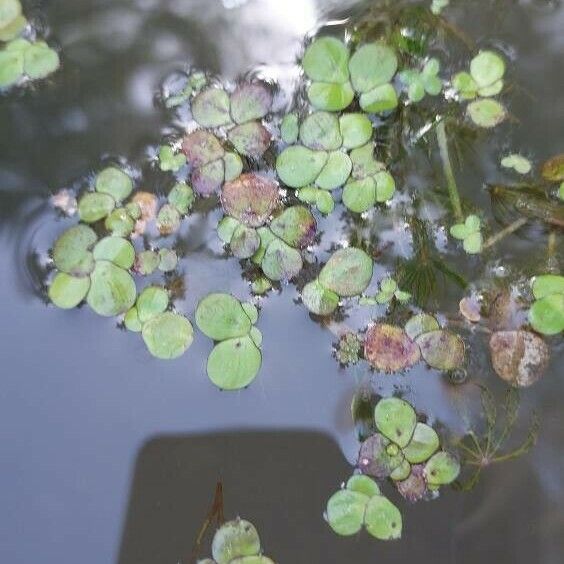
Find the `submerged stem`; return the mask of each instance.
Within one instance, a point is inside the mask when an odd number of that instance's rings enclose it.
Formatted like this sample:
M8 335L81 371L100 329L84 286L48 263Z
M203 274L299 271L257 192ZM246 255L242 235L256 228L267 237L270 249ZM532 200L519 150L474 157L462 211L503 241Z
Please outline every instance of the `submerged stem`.
M458 223L463 221L463 216L461 202L453 171L452 165L450 159L448 145L444 120L440 120L436 128L436 133L440 156L442 162L443 170L447 183L447 187L452 207Z
M484 249L488 248L492 246L500 241L508 235L509 235L516 231L526 224L528 220L527 218L519 218L509 225L497 233L493 235L485 241L482 247Z

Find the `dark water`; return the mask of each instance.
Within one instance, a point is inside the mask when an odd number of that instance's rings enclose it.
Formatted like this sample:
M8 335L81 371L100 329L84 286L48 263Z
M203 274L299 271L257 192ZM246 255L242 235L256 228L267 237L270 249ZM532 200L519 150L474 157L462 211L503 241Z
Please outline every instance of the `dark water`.
M41 12L62 48L64 67L50 83L0 101L0 287L2 291L0 318L1 375L0 386L0 561L12 564L47 563L174 564L188 552L210 503L217 479L223 479L226 516L242 515L257 524L267 554L280 563L458 562L564 563L564 359L561 339L556 345L549 374L523 395L523 411L539 411L542 431L536 448L524 458L486 470L477 489L467 494L445 491L437 501L409 506L403 503L404 539L391 544L373 541L366 535L345 539L335 536L321 519L326 500L349 474L357 445L349 414L350 398L368 375L341 370L331 357L332 333L309 319L293 285L263 301L259 326L265 337L261 374L247 391L223 394L208 382L204 365L212 343L197 332L194 344L180 360L165 362L150 358L140 339L116 329L114 320L99 318L86 308L62 312L45 304L40 273L50 244L65 225L48 205L48 195L94 169L106 154L138 160L171 124L152 101L162 77L187 63L231 78L256 67L289 89L297 78L293 64L305 34L350 10L363 10L358 2L252 0L237 8L225 8L219 0L57 1L46 3ZM519 120L498 143L503 147L520 147L537 161L563 150L564 90L564 8L557 2L491 2L483 0L450 10L448 16L484 46L496 46L513 59L512 77L524 89L512 97L510 110ZM177 307L192 317L196 301L211 290L230 291L243 298L250 293L236 260L224 258L213 228L220 213L192 217L181 232L187 255L182 264L188 291ZM374 377L373 386L380 394L399 390L423 412L454 430L462 428L457 405L466 388L452 388L441 375L421 367L404 376ZM495 178L497 157L484 148L464 170L467 185ZM500 248L505 257L526 257L542 251L533 235L528 239L511 238ZM325 251L341 235L328 220L319 246ZM472 377L496 387L492 372L477 370ZM455 294L444 299L456 311Z

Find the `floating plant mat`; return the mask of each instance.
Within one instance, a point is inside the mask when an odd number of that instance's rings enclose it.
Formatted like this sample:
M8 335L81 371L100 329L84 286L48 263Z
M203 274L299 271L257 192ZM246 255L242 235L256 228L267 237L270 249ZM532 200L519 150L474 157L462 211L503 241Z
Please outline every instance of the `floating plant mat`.
M327 502L326 520L339 536L365 531L377 540L393 540L402 536L402 506L389 500L385 489L391 485L409 502L436 498L440 490L456 484L464 489L467 466L480 465L470 484L488 464L522 455L535 443L536 425L518 450L499 454L506 432L492 449L491 437L502 418L484 384L489 380L507 388L507 428L515 424L518 390L541 384L564 329L564 279L561 274L564 164L563 155L532 155L529 147L511 146L513 79L518 60L511 62L497 49L472 45L463 61L449 55L460 50L461 38L445 19L446 3L434 2L432 9L417 7L429 30L423 35L414 26L413 7L390 7L389 26L377 26L368 18L351 21L331 35L322 31L306 42L300 60L301 80L291 92L260 75L229 81L193 69L161 92L160 101L176 126L179 115L190 119L185 130L156 139L141 163L118 159L105 161L75 189L57 193L53 201L62 212L77 219L53 240L47 295L62 310L85 305L101 316L114 318L145 346L155 363L173 360L190 368L191 377L200 377L190 348L195 338L208 337L205 370L212 385L230 392L257 385L269 348L277 344L260 331L262 313L273 293L297 292L296 302L315 331L323 328L346 377L357 371L376 386L387 379L399 384L409 372L444 376L445 385L478 384L488 429L457 438L402 397L381 397L361 409L357 400L352 411L361 435L354 473ZM183 312L178 298L192 291L187 246L183 244L190 218L206 217L213 208L221 216L208 237L221 249L216 258L239 265L249 288L233 296L227 279L222 290L191 296L197 307ZM461 186L455 153L461 144L483 143L490 139L504 140L504 149L491 157L498 169L481 180L486 188ZM543 235L527 269L501 255L502 243L527 233L528 227ZM212 551L216 562L266 562L251 525L245 523L250 548L231 556ZM427 186L411 183L413 167L427 167ZM488 368L478 375L472 360L485 352ZM444 294L455 295L460 310L445 309ZM392 226L399 245L386 245L385 232ZM228 545L241 520L223 530ZM504 261L503 276L491 276L497 260ZM14 54L4 72L18 65ZM492 205L481 205L486 194Z

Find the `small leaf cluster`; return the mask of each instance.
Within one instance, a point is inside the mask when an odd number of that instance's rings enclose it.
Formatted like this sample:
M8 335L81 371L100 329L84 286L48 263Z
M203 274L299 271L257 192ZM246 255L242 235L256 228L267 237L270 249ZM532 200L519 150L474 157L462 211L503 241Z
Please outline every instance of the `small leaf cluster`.
M528 316L531 326L537 331L545 335L556 335L564 331L564 276L552 274L536 276L532 281L532 290L535 300L530 309Z
M394 298L401 303L404 303L410 300L411 294L400 289L396 281L392 278L386 278L380 282L380 288L378 293L374 296L362 296L359 302L360 305L376 305L389 304Z
M481 252L482 248L482 235L480 229L481 223L480 218L476 215L468 215L464 223L454 224L450 229L450 234L455 238L463 241L463 247L466 253L471 254L477 254Z

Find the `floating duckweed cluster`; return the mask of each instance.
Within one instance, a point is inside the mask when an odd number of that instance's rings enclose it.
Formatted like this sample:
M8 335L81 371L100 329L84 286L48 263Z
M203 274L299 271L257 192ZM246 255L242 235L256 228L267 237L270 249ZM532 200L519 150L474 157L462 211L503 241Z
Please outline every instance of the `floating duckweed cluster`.
M262 555L262 550L259 535L253 524L245 519L238 518L226 522L219 527L214 536L212 542L212 558L207 558L202 560L198 560L198 564L275 564L272 560L266 556Z
M22 13L22 7L19 0L0 0L0 43L5 43L0 49L0 88L7 88L26 80L37 80L45 78L57 70L60 65L59 55L55 50L48 46L45 41L28 39L26 31L30 24Z

